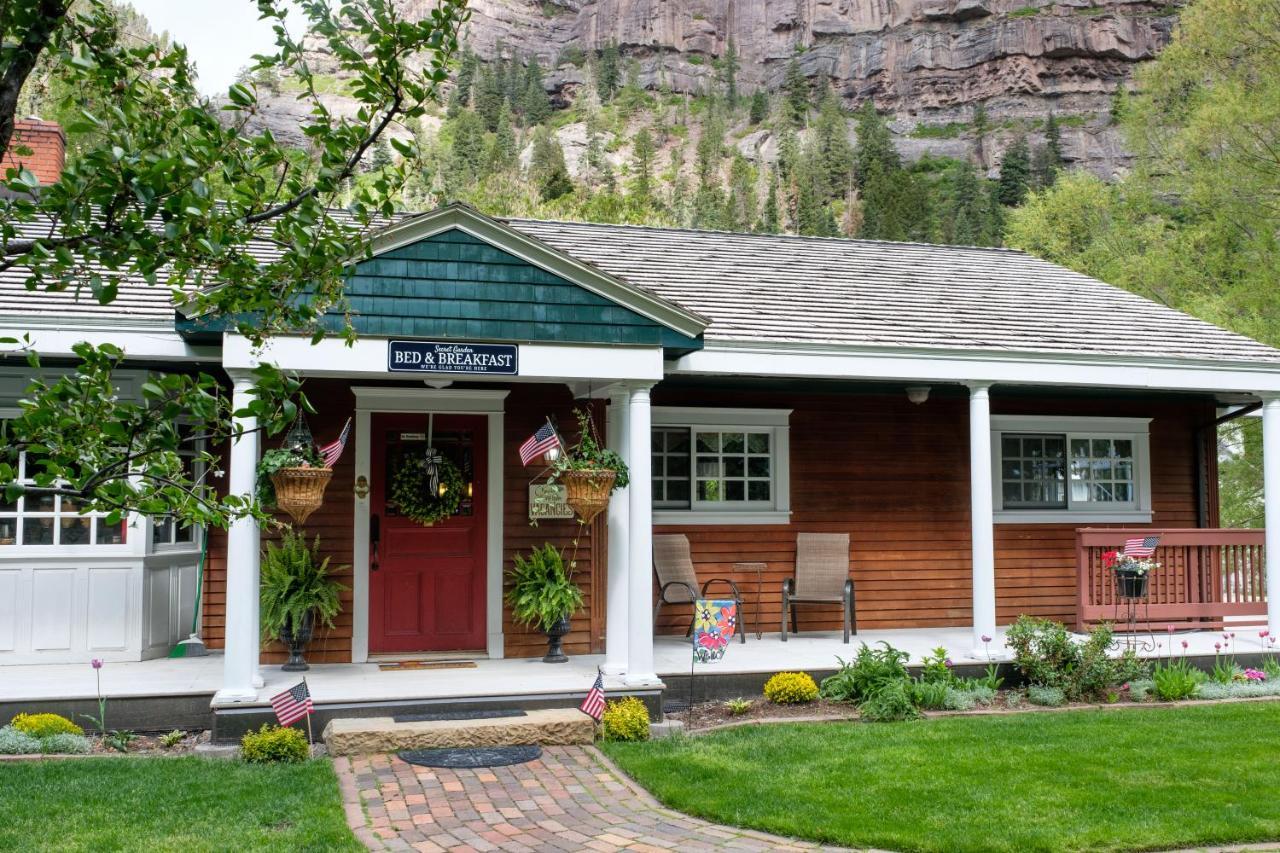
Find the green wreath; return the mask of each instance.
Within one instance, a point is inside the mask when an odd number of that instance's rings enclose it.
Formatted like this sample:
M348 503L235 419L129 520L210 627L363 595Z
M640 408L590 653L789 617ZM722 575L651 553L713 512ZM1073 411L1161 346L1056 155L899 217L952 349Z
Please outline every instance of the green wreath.
M402 516L427 526L451 516L458 511L464 496L465 483L457 466L446 458L439 458L437 465L438 482L445 487L444 495L430 489L427 456L422 456L405 460L393 477L390 496Z

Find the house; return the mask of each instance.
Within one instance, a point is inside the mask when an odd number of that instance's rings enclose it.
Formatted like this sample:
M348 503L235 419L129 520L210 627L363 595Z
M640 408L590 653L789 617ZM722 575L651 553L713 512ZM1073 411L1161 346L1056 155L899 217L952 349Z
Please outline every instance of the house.
M749 626L777 630L782 581L792 573L798 531L848 532L859 629L964 629L971 651L1023 612L1080 624L1120 612L1097 560L1102 549L1132 530L1161 531L1166 560L1140 622L1204 627L1264 622L1280 633L1280 605L1266 602L1265 582L1280 583L1280 564L1262 565L1262 531L1218 531L1215 425L1222 415L1263 407L1268 497L1280 493L1280 351L1116 288L1012 250L491 218L456 203L387 226L348 278L356 343L279 336L260 352L234 331L178 315L164 291L131 284L107 307L62 294L29 294L12 271L0 283L0 335L28 333L51 366L79 340L114 341L130 358L119 378L124 395L156 369L218 371L237 402L249 399L253 366L266 359L305 378L316 438L327 441L352 417L353 438L305 532L320 539L348 587L336 628L311 643L312 662L350 663L444 653L494 659L541 655L543 637L514 626L502 597L504 571L515 554L546 541L577 541L577 574L588 601L566 641L571 655L595 655L620 684L639 689L661 685L654 657L652 537L683 532L702 579L739 573ZM207 534L140 517L114 527L58 503L23 500L0 509L0 665L160 657L191 629L198 565L205 562L199 628L209 647L224 650L216 705L260 702L259 664L284 659L278 646L262 647L256 622L261 529L252 519ZM631 465L632 482L590 526L551 516L531 526L531 492L541 468L521 466L517 447L550 416L570 435L577 405L586 405L599 428ZM465 478L466 498L450 520L427 528L397 516L386 495L398 464L431 443L453 460ZM228 489L251 493L264 439L248 431L227 450ZM0 415L12 411L31 373L12 357L0 369ZM800 632L839 628L839 607L802 610ZM1280 500L1267 503L1267 543L1280 554ZM657 635L683 634L689 613L668 607ZM760 575L741 576L742 561L764 562Z

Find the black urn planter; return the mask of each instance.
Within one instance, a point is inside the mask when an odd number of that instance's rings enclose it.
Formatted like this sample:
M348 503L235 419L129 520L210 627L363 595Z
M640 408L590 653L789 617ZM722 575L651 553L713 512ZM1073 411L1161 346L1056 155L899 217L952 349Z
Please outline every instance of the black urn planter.
M1148 577L1146 573L1141 573L1117 571L1116 576L1117 590L1120 597L1128 599L1146 599L1148 590Z
M305 660L303 654L304 646L312 639L314 617L314 613L308 612L299 625L295 627L287 621L280 634L280 641L289 648L289 659L282 667L283 671L293 672L308 671L310 666Z
M558 621L545 630L548 639L547 643L548 647L547 653L542 660L546 663L564 663L568 661L568 657L564 653L562 647L562 640L570 631L570 623L568 615L561 617Z

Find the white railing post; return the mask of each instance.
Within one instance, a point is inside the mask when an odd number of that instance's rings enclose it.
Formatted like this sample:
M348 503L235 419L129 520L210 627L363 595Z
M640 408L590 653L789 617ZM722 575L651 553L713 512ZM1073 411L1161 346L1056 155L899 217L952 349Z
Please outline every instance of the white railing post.
M630 516L629 489L620 489L613 495L608 508L608 553L605 663L602 668L606 674L621 675L627 669L629 636L628 591L629 587L628 572L630 549L628 532ZM626 462L631 466L629 432L630 395L628 389L621 387L611 393L607 416L607 445L621 454Z
M1272 637L1280 636L1280 395L1263 396L1263 453L1264 489L1265 557L1268 629Z
M994 567L994 529L989 383L970 383L970 439L973 642L974 657L984 657L987 644L982 637L995 637L996 617L996 601Z
M653 606L652 556L651 408L649 384L631 386L629 404L628 464L630 471L629 489L628 632L627 668L624 679L627 684L637 686L654 684L658 681L654 667L652 614Z
M259 557L260 539L258 522L251 518L240 518L231 524L227 536L224 665L223 685L214 698L215 703L250 702L257 700L257 689L262 683L258 672L259 652ZM236 418L236 424L244 432L232 441L228 489L230 494L253 497L260 444L256 417ZM251 374L233 373L233 410L245 409L253 400L251 392L254 386Z

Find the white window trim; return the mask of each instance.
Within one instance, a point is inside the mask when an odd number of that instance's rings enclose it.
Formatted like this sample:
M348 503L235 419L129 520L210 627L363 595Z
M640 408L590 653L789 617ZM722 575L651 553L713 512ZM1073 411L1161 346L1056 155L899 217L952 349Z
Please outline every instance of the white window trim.
M772 481L773 509L762 509L749 505L738 508L697 509L694 501L688 509L653 509L653 525L763 525L788 524L791 518L790 495L790 462L789 419L793 409L756 409L705 407L653 407L651 414L651 427L686 427L724 431L769 429L772 434ZM694 453L691 446L691 467Z
M1151 501L1150 418L998 415L991 417L992 473L994 520L998 523L1150 523L1153 517ZM1134 441L1135 488L1136 496L1131 508L1104 510L1094 508L1078 509L1070 507L1070 483L1067 490L1069 506L1065 509L1004 509L1001 485L1001 434L1006 432L1017 433L1046 433L1095 437L1123 437Z

